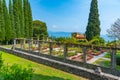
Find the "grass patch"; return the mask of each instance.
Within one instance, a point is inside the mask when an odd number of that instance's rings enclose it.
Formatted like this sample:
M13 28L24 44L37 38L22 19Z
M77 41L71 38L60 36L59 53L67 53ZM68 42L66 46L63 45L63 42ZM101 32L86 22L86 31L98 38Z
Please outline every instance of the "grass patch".
M2 52L2 57L4 61L4 63L8 64L7 63L10 65L15 64L19 64L23 66L23 67L27 67L29 64L34 70L34 74L32 80L87 80L83 78L72 74L67 73L57 69L50 67L40 64L38 64L34 62L21 58L15 56L7 53Z
M108 69L111 65L111 64L110 60L106 60L101 58L101 59L98 60L93 63L96 65L100 65L101 66L108 67ZM120 70L120 66L118 65L117 64L116 69Z
M8 48L12 48L13 45L3 45L3 47Z
M100 59L94 62L94 64L106 67L110 67L110 60L106 60L101 58Z
M111 58L111 57L110 53L108 53L103 57L106 58Z

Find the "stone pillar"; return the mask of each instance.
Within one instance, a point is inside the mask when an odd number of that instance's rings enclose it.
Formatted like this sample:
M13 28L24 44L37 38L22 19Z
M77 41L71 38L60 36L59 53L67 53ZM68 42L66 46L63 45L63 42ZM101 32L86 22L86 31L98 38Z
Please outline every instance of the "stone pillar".
M83 62L86 63L87 61L87 48L85 46L83 49Z
M41 52L41 44L38 40L37 44L38 42L38 50L40 54Z
M15 49L16 45L16 39L14 39L13 50Z
M20 42L20 48L23 49L23 39L21 39Z
M33 50L32 49L32 40L30 38L28 42L29 42L29 51Z
M26 44L26 40L27 39L23 38L23 47L25 50L26 46L25 48Z
M111 68L116 68L116 49L112 49L111 54Z
M51 41L49 44L50 52L50 56L52 56L53 46Z
M65 44L64 47L64 59L66 59L67 55L67 44Z

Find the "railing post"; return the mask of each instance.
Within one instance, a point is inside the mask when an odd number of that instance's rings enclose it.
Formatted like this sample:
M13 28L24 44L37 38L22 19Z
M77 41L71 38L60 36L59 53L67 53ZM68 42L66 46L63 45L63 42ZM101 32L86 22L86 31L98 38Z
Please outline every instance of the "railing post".
M66 59L67 55L67 44L65 44L64 47L64 59Z
M29 39L29 51L33 50L32 49L32 41L33 40Z
M19 48L23 49L23 39L21 39L20 42L21 47Z
M40 54L41 52L41 44L39 40L38 41L38 48Z
M50 52L50 56L52 56L53 46L51 41L49 44Z
M86 63L87 61L87 48L85 46L83 49L83 62Z
M111 54L111 68L114 68L112 69L116 68L116 49L112 49Z
M13 50L15 50L16 44L16 39L14 39Z

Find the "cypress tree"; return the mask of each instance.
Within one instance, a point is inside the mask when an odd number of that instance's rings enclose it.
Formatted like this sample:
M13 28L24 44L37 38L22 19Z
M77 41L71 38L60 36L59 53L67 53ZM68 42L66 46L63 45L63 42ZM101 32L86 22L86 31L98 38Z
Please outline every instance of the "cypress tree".
M21 37L24 37L24 33L25 35L24 30L24 15L23 11L22 0L18 0L18 4L19 14L20 23L20 27Z
M14 23L14 19L13 8L13 4L11 0L9 0L9 12L11 24L12 32L12 38L16 38L16 33Z
M5 0L3 0L3 7L4 19L5 23L4 21L5 25L5 39L8 45L8 41L12 38L12 30L11 25L10 18L6 4Z
M0 41L6 40L5 39L5 28L4 19L3 6L2 1L0 0Z
M32 13L31 7L29 2L28 4L28 12L29 16L28 14L29 26L29 37L33 37L33 25L32 20L33 22Z
M101 32L100 28L100 24L98 10L98 4L97 0L92 0L91 5L89 16L88 23L85 34L86 34L86 37L88 41L92 40L94 38L92 37L99 36L100 36L100 30Z
M28 16L29 12L28 14L28 7L29 9L28 4L28 0L24 0L23 6L24 14L24 25L25 29L24 27L25 31L25 37L27 38L31 37L29 35L29 21Z
M20 24L19 15L19 11L20 13L18 6L19 8L18 4L18 0L13 0L13 8L14 20L14 25L16 36L16 38L20 38L21 36Z

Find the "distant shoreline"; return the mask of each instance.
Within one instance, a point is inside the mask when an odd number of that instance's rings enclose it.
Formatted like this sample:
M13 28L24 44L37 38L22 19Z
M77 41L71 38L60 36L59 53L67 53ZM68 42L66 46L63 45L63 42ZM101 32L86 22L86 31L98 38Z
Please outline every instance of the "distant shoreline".
M71 37L71 33L73 32L56 32L48 31L50 37L58 37L56 38L61 37ZM101 35L101 36L106 42L108 41L112 41L114 40L110 38L106 35Z

